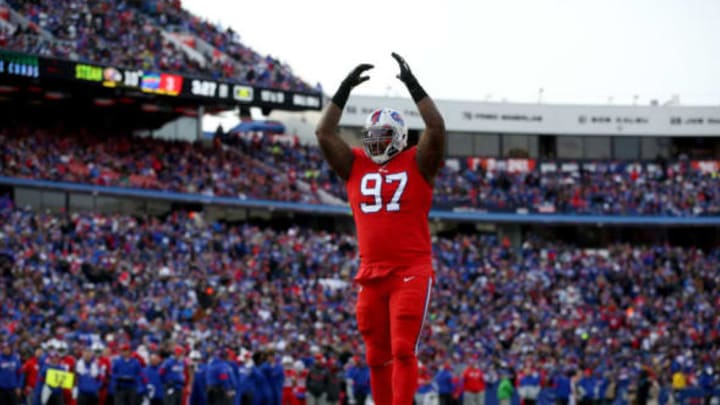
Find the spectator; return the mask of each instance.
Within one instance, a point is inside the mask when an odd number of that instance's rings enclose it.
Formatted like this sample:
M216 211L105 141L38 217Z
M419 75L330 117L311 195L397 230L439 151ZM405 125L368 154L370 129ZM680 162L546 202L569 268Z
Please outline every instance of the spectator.
M500 404L501 405L509 405L511 401L513 395L514 389L512 382L511 382L509 373L505 372L502 376L499 384L497 390L497 398Z
M306 405L324 405L326 400L329 381L329 371L327 365L324 360L322 353L317 353L315 356L314 362L309 370L306 381Z
M273 395L270 368L266 352L262 350L259 350L253 353L253 361L254 365L251 374L253 389L253 400L256 405L273 403Z
M251 405L253 402L253 392L256 387L254 387L251 379L251 375L253 367L253 363L251 353L246 351L245 354L238 355L237 384L237 390L236 395L241 405Z
M76 363L77 389L77 405L91 405L98 404L100 391L103 382L101 372L100 365L90 349L85 349L81 359Z
M572 376L572 372L561 372L563 371L557 373L557 374L553 380L553 386L555 390L556 405L568 405L571 392L571 385L570 380Z
M715 391L717 386L716 378L714 374L713 367L707 364L703 369L699 379L699 385L703 392L704 400L704 405L710 405L712 399L715 395Z
M38 383L38 376L40 369L40 360L43 356L43 352L41 348L37 348L33 350L32 349L33 355L28 357L23 364L22 369L24 385L23 396L24 398L34 400L33 393Z
M364 405L370 393L370 377L369 368L365 362L364 356L353 356L347 369L346 375L347 395L349 399L348 403L352 405L355 404Z
M191 405L208 405L207 390L207 363L202 360L202 355L199 351L195 350L190 353L190 354L192 378L191 393L189 403ZM242 391L239 388L236 393L237 396L241 396ZM240 405L245 405L245 402L240 401Z
M3 340L0 344L0 403L7 404L18 404L22 390L23 385L22 378L22 363L18 355L14 353L10 342Z
M537 371L531 366L527 365L520 376L518 389L519 395L524 405L533 405L536 403L539 396L541 387L540 384L540 377Z
M137 395L141 382L141 364L137 359L131 356L131 348L129 344L125 343L120 346L121 356L113 361L111 374L114 396L113 405L135 405Z
M477 354L473 354L471 362L465 369L463 373L463 379L462 383L463 389L463 405L485 405L485 377L483 372L478 366L479 357Z
M677 369L672 375L672 388L674 397L676 402L681 403L681 399L683 391L687 388L687 382L685 374L681 369Z
M40 371L38 384L34 394L34 398L38 399L41 404L50 405L64 405L63 392L62 386L55 380L50 378L52 372L68 372L66 366L61 363L61 359L57 351L57 346L53 346L48 352L43 365Z
M434 383L434 379L427 366L421 363L419 366L418 375L418 388L415 397L415 402L419 405L429 405L438 403L437 388L436 384Z
M638 405L647 405L650 398L650 391L652 386L652 382L649 374L647 370L643 369L640 373L639 380L637 384L637 390L636 397Z
M152 354L150 357L150 361L143 371L143 376L147 383L148 391L146 396L149 400L151 405L163 405L164 403L165 388L163 384L160 371L161 369L161 357L157 354Z
M185 359L183 358L184 350L181 346L176 345L173 350L173 355L164 361L160 367L159 372L161 379L164 393L163 400L165 405L181 405L182 395L186 382L186 368Z
M292 365L295 371L296 380L296 384L293 390L294 399L293 404L301 403L300 404L306 403L307 391L306 385L309 372L302 361L298 360Z
M218 350L209 363L206 377L208 394L207 395L209 405L228 405L232 404L235 393L234 389L235 385L233 379L232 370L225 358L227 355L226 351Z
M325 402L326 405L339 405L341 400L341 395L344 384L344 373L341 367L339 366L334 358L329 357L326 365L328 374L326 389Z
M453 405L455 401L453 397L455 389L453 382L453 376L451 364L449 362L445 362L435 375L435 383L437 383L439 400L441 405Z

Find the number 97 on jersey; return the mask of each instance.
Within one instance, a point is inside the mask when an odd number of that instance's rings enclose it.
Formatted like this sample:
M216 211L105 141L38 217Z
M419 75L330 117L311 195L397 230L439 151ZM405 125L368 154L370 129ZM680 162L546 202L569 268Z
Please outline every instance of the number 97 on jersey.
M400 172L391 174L383 173L367 173L361 178L360 185L361 196L368 197L371 202L364 202L360 204L361 212L369 214L379 212L383 210L390 212L400 211L401 207L400 202L403 194L407 185L408 177L407 172Z

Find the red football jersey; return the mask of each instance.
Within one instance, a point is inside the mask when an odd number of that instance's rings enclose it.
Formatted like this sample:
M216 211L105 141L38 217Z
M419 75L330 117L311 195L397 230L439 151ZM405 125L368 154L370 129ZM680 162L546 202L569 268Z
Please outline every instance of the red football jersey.
M37 383L38 375L40 367L37 358L33 356L26 361L23 365L21 370L25 377L25 387L29 388L34 389Z
M484 376L483 372L479 369L471 366L466 369L463 374L463 386L466 391L475 393L485 391L485 383Z
M307 369L304 369L296 372L296 382L294 388L294 393L297 398L305 398L306 390L306 381L308 373L309 373Z
M410 147L382 165L375 164L361 148L353 148L354 159L349 178L346 184L349 201L355 221L361 264L356 280L364 280L393 274L398 275L432 275L431 244L428 222L428 215L432 202L432 187L420 172L416 160L417 147Z

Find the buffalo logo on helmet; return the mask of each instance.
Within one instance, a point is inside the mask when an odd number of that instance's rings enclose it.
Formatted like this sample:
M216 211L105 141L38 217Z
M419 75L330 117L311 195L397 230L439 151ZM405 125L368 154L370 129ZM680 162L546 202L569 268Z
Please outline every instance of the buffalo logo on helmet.
M391 111L390 115L393 120L399 124L403 126L405 125L404 121L401 115L396 111Z

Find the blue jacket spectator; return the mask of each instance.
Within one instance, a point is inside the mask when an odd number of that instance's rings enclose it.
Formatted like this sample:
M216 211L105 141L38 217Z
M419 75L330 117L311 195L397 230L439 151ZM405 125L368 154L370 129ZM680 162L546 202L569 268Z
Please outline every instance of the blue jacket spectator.
M166 388L170 387L172 388L181 390L185 384L185 364L183 359L178 357L179 353L178 352L182 353L182 349L176 348L175 354L176 355L165 360L160 367L159 373L162 379L163 385Z
M353 395L357 398L364 398L368 396L370 392L370 371L368 366L363 363L354 365L349 368L346 373L346 378L352 381L352 387Z
M143 373L146 380L147 389L146 390L148 397L155 400L162 400L164 397L164 387L160 371L161 370L160 365L161 360L159 356L155 354L153 354L150 359L150 364L144 368Z
M539 397L540 391L540 377L536 370L531 371L529 370L521 376L519 381L518 388L518 393L521 398L530 400L535 401Z
M446 364L435 374L435 381L437 385L439 395L452 395L454 391L453 376L452 372L450 370L450 364Z
M208 368L207 364L201 362L199 357L193 360L197 361L194 372L193 383L191 388L190 401L190 405L208 405L207 392L207 372Z
M271 404L280 405L281 403L283 386L285 377L283 366L278 358L275 364L267 363L267 368L265 371L267 379L269 383L269 388L271 392Z
M590 400L594 398L598 389L599 385L599 381L596 377L592 375L590 370L586 370L585 374L578 382L578 387L580 394L580 399L586 399Z
M216 391L219 393L226 395L234 390L235 383L232 369L226 360L217 355L209 361L206 377L206 382L208 391Z
M252 366L245 364L238 364L236 370L237 401L238 403L242 400L243 396L248 398L252 398L255 392L255 388L252 383L250 375L252 371Z
M713 372L712 366L708 365L703 368L702 374L700 374L698 383L703 392L706 397L710 397L714 392L717 387L716 377Z
M255 365L250 375L251 380L255 388L253 398L253 404L262 405L275 403L274 398L271 379L272 375L272 368L268 362L263 359L260 365Z
M571 392L571 384L569 376L560 372L554 379L553 383L555 391L555 395L557 399L564 402L569 401L570 396Z
M79 395L87 395L91 397L98 397L103 382L99 363L93 356L92 351L88 349L84 351L82 358L77 361L76 368L77 387Z
M123 355L115 359L112 364L111 379L111 383L115 393L121 390L133 390L137 391L141 384L141 377L142 367L138 360L130 356L130 346L126 344L122 346Z
M23 384L23 380L21 372L22 363L18 355L13 353L10 344L7 342L3 342L0 354L0 390L14 390L22 388Z

